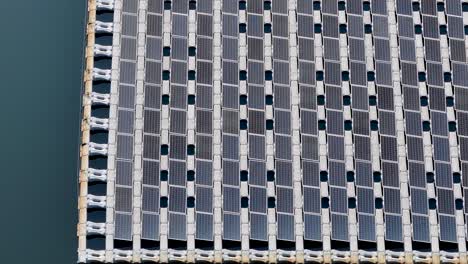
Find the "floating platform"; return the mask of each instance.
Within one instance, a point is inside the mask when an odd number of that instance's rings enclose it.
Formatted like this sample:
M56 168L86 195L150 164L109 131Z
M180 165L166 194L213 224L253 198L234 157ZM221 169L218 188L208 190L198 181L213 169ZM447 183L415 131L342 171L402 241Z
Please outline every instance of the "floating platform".
M80 263L103 262L203 262L392 263L466 263L468 174L468 2L455 0L374 0L370 1L252 0L89 0L84 81L78 236L78 259Z

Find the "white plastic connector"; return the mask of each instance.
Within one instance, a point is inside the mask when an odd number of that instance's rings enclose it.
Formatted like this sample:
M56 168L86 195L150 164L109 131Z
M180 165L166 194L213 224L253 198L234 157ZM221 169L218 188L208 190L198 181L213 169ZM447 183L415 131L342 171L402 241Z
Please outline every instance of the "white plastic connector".
M114 8L114 0L97 0L96 3L97 10L98 9L104 9L113 10Z
M432 252L422 252L414 250L413 251L413 258L414 262L419 263L432 263Z
M92 104L100 104L109 105L110 103L110 94L104 94L93 92L91 94L91 100Z
M341 262L349 263L350 261L350 252L347 251L333 250L331 252L332 256L331 254L332 261Z
M101 170L90 168L89 167L87 171L88 181L106 181L107 179L107 170Z
M105 234L106 224L107 223L97 223L89 221L87 221L86 226L86 230L87 234L96 234L103 235Z
M111 22L109 22L95 21L95 31L98 32L103 32L112 33L113 31L113 23Z
M159 250L153 250L141 249L140 252L140 257L142 261L148 261L159 262L160 259L159 254L160 254Z
M323 252L321 251L314 251L306 249L304 249L304 260L307 262L312 262L323 263Z
M109 119L103 118L101 118L91 117L89 122L90 124L91 129L101 129L108 130L109 128Z
M214 251L212 250L206 250L196 249L195 251L196 255L195 258L196 262L210 262L210 263L214 262Z
M296 261L296 251L285 250L277 249L277 261L281 263L284 262L288 262L295 263Z
M130 262L132 261L133 253L132 255L133 251L131 250L124 250L114 249L113 252L113 256L115 261L125 261Z
M369 263L378 263L378 253L377 251L373 252L366 251L362 250L359 250L359 260L360 262Z
M224 249L222 250L223 256L224 257L222 257L224 261L241 262L242 258L242 252L239 250L232 250Z
M107 46L96 44L95 44L94 48L94 52L95 56L106 56L111 57L112 55L112 46Z
M397 252L389 250L386 250L386 258L387 262L394 263L405 263L405 252Z
M106 144L100 144L92 142L89 142L88 147L89 145L89 153L92 154L96 154L107 155L108 151L108 145Z
M87 204L88 208L98 207L99 208L105 208L106 206L106 196L98 196L90 194L89 194L85 197L87 197Z
M460 263L459 253L455 252L452 252L440 251L440 261L443 263Z
M252 261L257 261L267 263L268 261L269 256L269 252L268 250L264 250L260 251L261 250L250 249L249 252L249 259Z
M186 250L182 250L168 249L168 257L170 261L176 261L183 262L187 262L187 254Z
M96 80L105 80L110 81L111 79L111 70L105 69L93 68L93 79Z
M105 250L98 250L86 249L86 259L91 261L95 261L104 262L105 260Z

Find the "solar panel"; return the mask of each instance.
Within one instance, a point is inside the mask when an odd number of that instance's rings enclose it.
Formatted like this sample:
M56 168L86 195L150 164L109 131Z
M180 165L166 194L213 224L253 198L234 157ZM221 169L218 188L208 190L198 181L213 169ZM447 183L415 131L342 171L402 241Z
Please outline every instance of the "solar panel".
M179 159L184 160L186 156L186 136L172 135L170 137L170 158Z
M206 185L210 185L212 184L213 172L212 174L213 169L213 165L211 161L196 160L196 182L197 184Z
M407 15L412 15L412 4L411 0L397 0L397 12L398 14Z
M448 122L447 117L445 113L435 112L435 111L431 113L431 130L434 135L443 136L448 136L448 132L447 127ZM462 120L463 120L463 116L461 112L457 119ZM463 135L467 133L460 132L462 130L459 128L459 134ZM465 121L460 122L461 123Z
M359 239L365 241L375 241L376 235L375 224L375 220L374 216L370 215L360 214L358 218L359 226Z
M196 140L197 141L196 158L203 159L211 159L212 157L212 142L213 140L211 136L207 136L197 135Z
M226 36L230 36L237 37L239 25L238 24L238 17L233 15L231 15L223 14L223 35Z
M427 194L426 190L421 190L414 188L410 190L412 191L411 192L412 212L427 215L428 213L428 201Z
M303 192L304 200L304 212L312 213L316 213L320 214L321 210L320 195L320 189L316 188L312 188L304 187L304 194Z
M197 122L196 126L198 134L199 133L212 134L212 121L213 115L211 111L197 110L196 114Z
M377 16L377 15L373 17L373 34L375 37L379 37L388 38L388 18L385 16ZM384 45L390 45L386 43L385 43ZM376 46L377 46L375 42L374 44ZM376 53L378 49L377 47L376 51Z
M329 110L328 112L327 110L327 133L332 134L339 135L343 135L344 133L343 125L344 121L343 120L343 116L342 112Z
M399 16L398 19L398 28L399 36L404 37L410 38L414 38L414 27L412 18L403 16Z
M223 229L223 238L227 240L240 240L240 216L235 214L224 214L223 220L224 226L226 226L227 227Z
M302 15L298 15L298 19L297 17L298 23L298 34L299 36L304 37L313 38L314 36L314 34L313 27L309 25L313 25L313 18L309 16Z
M159 162L148 160L143 160L143 184L147 185L158 186L159 186L159 176L160 178L159 171ZM131 181L130 183L129 181L127 185L131 185Z
M117 211L131 213L132 211L132 190L131 188L123 187L116 187L115 204L116 204L115 209Z
M385 15L387 14L386 1L384 0L373 0L372 3L372 13L376 14Z
M261 162L252 160L250 161L249 162L249 184L252 185L262 186L266 186L266 167L264 162ZM236 177L236 180L239 179L238 172L235 176L234 174L233 177Z
M186 38L178 38L174 37L172 40L171 47L171 54L173 59L182 60L187 60L188 54L187 55L188 51L187 40Z
M144 195L142 201L142 210L154 212L158 212L159 210L159 190L158 188L148 187L143 187L143 191Z
M397 188L400 186L399 175L399 170L398 165L397 163L389 162L382 162L381 168L382 174L382 178L383 182L386 187L393 187Z
M253 159L257 159L264 160L265 158L265 139L263 136L259 136L255 135L251 134L253 135L249 135L249 156Z
M439 215L440 236L441 241L455 242L457 240L456 237L456 222L455 217L442 215Z
M131 178L133 166L132 162L128 161L121 160L117 160L116 163L116 183L119 185L124 185L130 187L131 187L132 183L132 178Z
M118 117L119 115L118 128L119 132L126 133L133 133L134 123L134 112L132 111L123 110L119 110Z
M347 213L348 209L347 204L348 200L347 198L346 189L336 188L330 188L331 211L334 212L343 213Z
M301 141L302 149L302 156L304 159L317 160L318 160L318 141L316 137L302 135Z
M131 215L116 213L115 218L115 224L116 228L115 229L115 237L116 239L127 240L131 240L132 238L132 219Z
M123 83L130 84L134 84L135 82L135 72L136 70L135 63L131 62L122 61L120 65L120 82Z
M187 16L183 15L173 14L172 17L172 34L175 36L187 37L188 33L187 26Z
M240 212L240 197L239 188L225 187L223 189L223 196L224 200L223 203L223 207L224 211L233 212Z
M358 205L357 207L359 212L364 213L373 214L375 209L374 208L374 194L372 189L364 188L358 188L357 191Z
M248 26L247 31L249 36L261 37L263 34L263 21L262 16L253 15L249 14L247 17L248 22Z
M326 37L338 38L339 34L338 29L338 17L336 16L327 15L323 15L322 19L323 21L323 36Z
M237 39L224 38L223 43L223 50L222 55L223 53L223 59L233 60L237 60L238 58L238 43ZM199 43L198 44L198 49L200 52L198 53L202 55L199 55L200 60L201 59L209 57L207 55L203 55L204 53L211 49L212 48L205 49L206 46L209 46L201 42L202 38L201 38ZM253 52L255 51L251 50L251 46L249 44L249 52ZM261 42L263 41L261 40L257 40ZM261 59L263 58L258 58Z
M255 240L266 241L267 239L267 216L263 214L250 213L250 238Z
M142 238L150 240L159 240L159 231L160 223L159 216L157 215L143 213L142 218L142 224L143 222L142 229Z
M317 116L316 112L312 111L303 110L299 113L301 114L301 132L305 134L308 134L317 135Z
M213 238L213 227L212 229L213 223L213 215L209 214L202 214L198 213L196 217L196 237L197 239L208 240L212 240Z
M392 215L390 214L386 214L385 217L385 236L386 240L393 241L402 241L403 236L402 233L402 221L401 216Z
M169 184L173 185L184 186L186 185L186 177L187 179L186 172L186 165L184 161L171 160L169 164Z
M415 44L414 40L401 38L399 43L401 48L400 49L400 59L402 60L415 62L416 61L416 57L415 52L416 54L415 48ZM426 49L427 51L432 52L433 52L433 54L427 56L428 59L433 58L431 59L436 59L438 55L434 54L434 53L438 53L436 49ZM430 43L430 38L426 41ZM429 45L431 44L426 44Z
M406 131L408 135L417 135L421 136L422 134L421 114L418 112L409 112L409 111L405 113L406 115L405 117L407 121L406 124Z
M294 222L294 215L278 214L278 227L277 238L280 240L284 240L295 241Z
M373 187L373 183L372 176L373 178L372 171L372 166L370 163L360 162L356 162L355 168L356 174L356 184L362 186Z
M350 37L349 42L350 52L349 50L351 60L361 61L365 61L365 51L364 40L360 39L351 38ZM332 49L330 49L330 53L331 52L335 51ZM352 74L354 74L354 70L351 70ZM332 58L336 60L339 58ZM327 47L327 45L324 46Z
M390 61L390 43L388 40L375 38L374 40L375 50L375 59L378 60L386 61ZM379 68L377 66L376 70L377 72ZM386 83L381 83L384 84Z
M287 16L279 15L273 15L273 35L276 36L284 37L288 37L288 18Z
M137 32L137 17L133 15L127 14L123 14L122 17L122 35L132 36L136 36Z
M186 216L180 214L170 213L168 222L169 224L169 238L172 239L181 240L185 240L186 238Z
M319 187L320 181L319 167L317 162L313 162L302 160L302 164L303 184L306 185Z
M161 14L163 11L163 1L161 0L149 0L148 3L148 12L157 13Z
M430 233L426 231L429 230L429 221L428 217L418 215L414 215L412 216L413 228L413 239L416 241L429 242L430 240Z
M197 186L196 193L196 200L197 200L196 204L196 208L197 212L201 211L202 212L211 213L213 208L212 199L213 195L213 191L212 188L208 188L199 186Z
M332 239L344 241L348 241L348 216L346 215L332 214L331 216L332 230Z
M360 16L349 15L348 18L348 28L347 26L348 32L348 37L364 38L364 27L363 18L364 17ZM347 6L350 7L351 3L350 1ZM361 9L361 5L359 2L359 9Z
M304 217L304 238L310 240L321 241L322 237L321 227L322 227L321 219L321 215L315 215L305 214Z
M292 214L293 212L293 190L289 188L282 188L278 187L276 191L277 199L277 207L276 207L278 212L288 213Z
M152 36L156 36L161 37L162 35L162 16L158 15L148 14L147 19L147 35ZM135 33L131 34L132 36L136 35L136 25L135 27Z
M339 49L339 41L338 39L324 38L323 42L324 44L324 59L335 60L339 60L339 54L335 51ZM351 39L350 42L351 44Z
M448 36L451 38L464 39L463 19L460 17L448 16L447 18L448 28L449 26Z
M124 135L118 135L117 140L118 144L117 151L117 158L131 160L133 155L133 138L132 136Z
M144 138L145 145L146 147L143 151L143 156L146 158L154 159L155 160L159 160L159 149L160 141L159 137L150 135L145 135Z
M315 85L315 79L313 76L313 74L304 74L300 75L300 81L302 84ZM305 72L314 72L315 65L313 64L315 63L310 63L301 61L302 62L299 62L300 67L304 73Z

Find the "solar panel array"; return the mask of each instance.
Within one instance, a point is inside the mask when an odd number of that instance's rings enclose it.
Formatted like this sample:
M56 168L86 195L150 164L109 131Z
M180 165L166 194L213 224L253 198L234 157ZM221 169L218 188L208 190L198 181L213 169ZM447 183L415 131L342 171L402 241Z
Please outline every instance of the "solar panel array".
M114 22L109 137L109 146L104 251L92 251L86 260L127 261L267 261L320 262L395 261L466 262L468 174L468 78L466 13L468 4L455 0L375 0L321 1L299 0L171 0L114 0ZM102 259L91 254L102 254Z

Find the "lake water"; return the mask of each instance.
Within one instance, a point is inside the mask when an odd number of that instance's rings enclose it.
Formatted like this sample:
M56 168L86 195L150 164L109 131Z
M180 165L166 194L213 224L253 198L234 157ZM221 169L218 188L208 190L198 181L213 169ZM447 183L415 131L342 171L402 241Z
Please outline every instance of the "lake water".
M80 119L80 103L82 80L82 65L86 0L50 0L46 1L24 0L22 1L1 1L0 6L0 117L1 122L0 129L0 202L0 248L2 263L75 263L77 244L76 234L77 212L77 177Z

